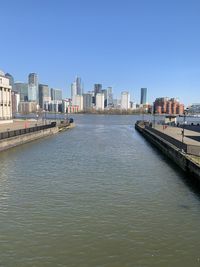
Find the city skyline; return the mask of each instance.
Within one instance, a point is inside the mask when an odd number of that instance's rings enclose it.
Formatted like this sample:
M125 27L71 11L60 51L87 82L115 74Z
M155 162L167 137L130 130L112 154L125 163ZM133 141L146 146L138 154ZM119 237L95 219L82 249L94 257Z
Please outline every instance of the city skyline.
M199 48L200 40L198 33L200 3L194 0L190 1L146 1L107 1L95 2L90 0L80 1L60 1L58 6L56 1L20 1L1 2L2 20L6 22L6 27L2 27L3 35L6 41L1 44L1 48L4 52L1 59L1 68L5 71L10 73L19 80L25 81L27 71L39 73L40 82L50 84L54 87L63 88L65 96L69 96L71 82L77 74L84 80L84 87L85 91L91 90L94 83L99 83L113 87L118 98L122 90L129 90L138 103L140 96L139 88L145 87L149 88L149 102L162 95L177 96L187 105L200 101L200 97L198 93L200 86ZM44 38L44 42L33 41L33 35L39 40ZM51 20L56 11L57 20ZM17 40L14 46L12 40Z

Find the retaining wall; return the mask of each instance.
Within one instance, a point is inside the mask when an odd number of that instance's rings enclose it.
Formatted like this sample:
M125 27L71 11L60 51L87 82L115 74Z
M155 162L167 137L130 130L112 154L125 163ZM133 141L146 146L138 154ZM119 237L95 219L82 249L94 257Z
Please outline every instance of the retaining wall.
M194 162L184 153L177 147L169 142L169 139L168 141L149 130L142 127L137 124L136 123L135 127L140 133L160 150L164 154L169 158L176 164L185 172L192 176L197 178L200 182L200 166Z
M55 134L58 132L58 127L53 127L51 128L42 130L29 133L16 136L7 138L5 139L0 140L0 151L2 151L10 148L13 147L38 139Z

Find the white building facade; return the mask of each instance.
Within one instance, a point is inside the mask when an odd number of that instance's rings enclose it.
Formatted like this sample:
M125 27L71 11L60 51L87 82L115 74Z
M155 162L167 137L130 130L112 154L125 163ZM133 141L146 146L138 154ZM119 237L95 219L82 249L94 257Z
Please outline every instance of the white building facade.
M0 73L0 119L7 120L8 120L12 118L12 108L11 91L12 87L9 84L9 79L5 77L5 75L1 70Z
M104 108L104 94L100 93L97 93L96 96L96 110L102 110L103 112Z
M81 111L83 111L83 96L81 95L75 95L74 100L73 99L72 103L74 106L78 106L78 110Z
M129 92L125 91L121 93L121 109L126 110L130 109L130 96Z

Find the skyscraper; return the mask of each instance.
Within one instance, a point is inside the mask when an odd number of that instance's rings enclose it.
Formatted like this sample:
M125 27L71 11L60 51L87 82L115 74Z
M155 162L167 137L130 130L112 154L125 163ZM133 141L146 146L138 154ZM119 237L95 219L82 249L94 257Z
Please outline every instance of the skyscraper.
M94 84L94 89L95 97L97 93L101 93L102 88L102 84Z
M60 89L51 88L51 100L61 101L62 99L62 90Z
M147 88L141 88L141 99L140 104L143 105L147 104Z
M36 73L30 73L28 77L28 100L30 101L34 101L38 103L39 103L39 99L38 82L38 77Z
M107 105L108 107L112 107L113 105L113 98L112 87L108 87L107 90Z
M76 77L75 81L71 84L71 94L72 104L75 105L75 99L76 95L82 95L83 93L83 88L82 84L81 79L80 77Z
M49 89L48 85L40 84L39 85L39 102L40 108L44 109L46 103L47 104L49 101L50 103L51 97L50 99Z
M96 104L96 95L100 93L101 93L102 89L102 84L94 84L94 101L95 99L94 104Z
M80 77L77 77L75 83L76 81L77 95L82 95L83 91L81 79Z
M14 90L18 92L20 95L20 101L28 101L28 83L27 83L18 82L14 83Z
M96 110L102 110L103 112L104 108L104 94L102 93L97 93L96 96Z
M100 91L102 92L100 93L104 94L104 108L107 107L108 95L108 93L106 89L104 89Z
M87 93L83 94L83 109L84 111L88 111L92 109L92 94L90 93Z
M121 109L126 110L130 109L130 96L129 92L125 91L121 93Z

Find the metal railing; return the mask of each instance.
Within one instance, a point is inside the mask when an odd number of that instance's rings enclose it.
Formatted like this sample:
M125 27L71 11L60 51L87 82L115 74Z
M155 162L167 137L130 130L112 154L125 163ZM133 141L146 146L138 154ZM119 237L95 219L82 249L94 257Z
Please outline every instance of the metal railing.
M35 132L47 129L56 127L56 122L52 122L51 124L36 126L27 128L12 130L12 131L1 132L0 135L0 140L6 139L9 138L18 136L26 134Z

